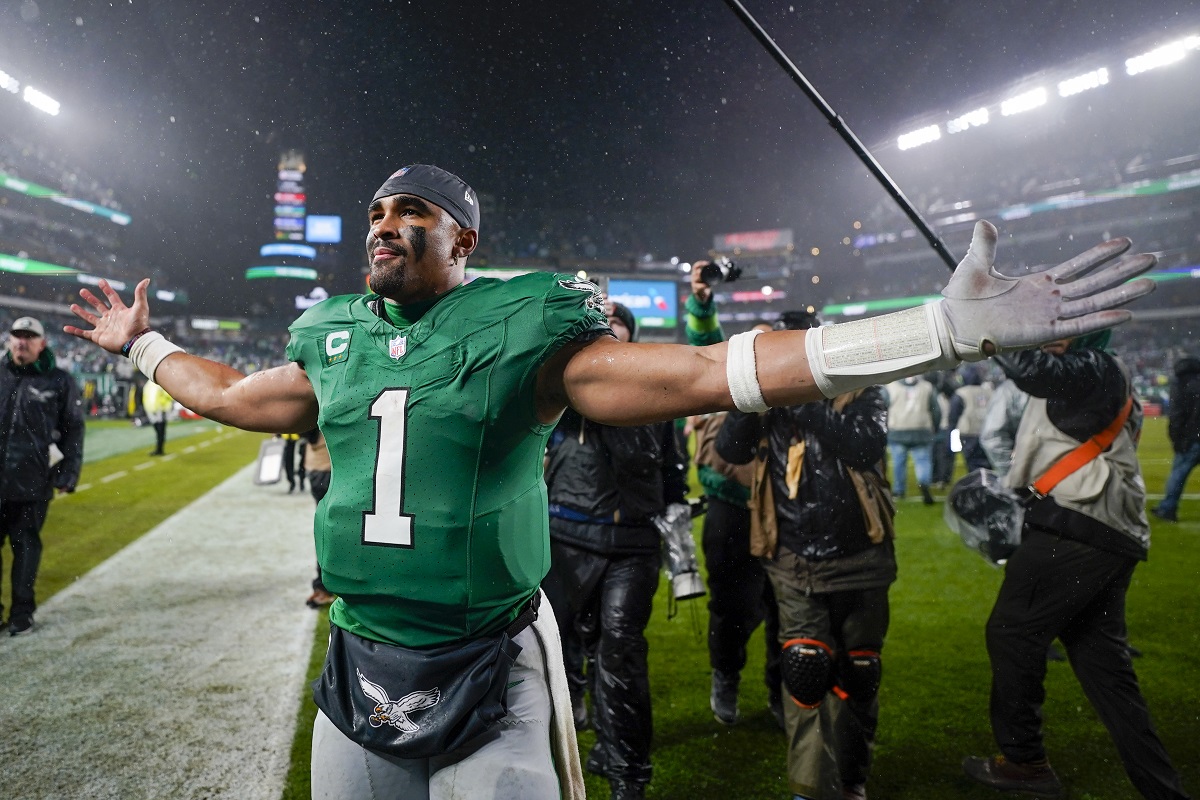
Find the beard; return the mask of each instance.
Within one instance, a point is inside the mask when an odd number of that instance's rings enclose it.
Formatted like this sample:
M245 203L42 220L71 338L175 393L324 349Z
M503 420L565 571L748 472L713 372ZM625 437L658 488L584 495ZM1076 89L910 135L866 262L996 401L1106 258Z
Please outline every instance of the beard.
M404 269L403 264L387 268L377 267L372 263L368 279L368 285L372 292L387 298L395 300L403 296L408 283Z
M400 233L402 253L391 266L377 266L372 258L369 264L368 285L373 292L389 299L400 301L404 296L411 283L408 273L409 264L420 261L427 249L426 232L424 228L413 226L405 229ZM377 241L368 246L368 253L373 251L375 245L389 246L389 244Z

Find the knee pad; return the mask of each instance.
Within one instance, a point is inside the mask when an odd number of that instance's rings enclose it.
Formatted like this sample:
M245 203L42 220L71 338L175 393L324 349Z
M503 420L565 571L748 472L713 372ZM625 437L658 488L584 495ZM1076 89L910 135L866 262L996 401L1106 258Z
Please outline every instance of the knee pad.
M792 639L784 644L782 649L781 670L785 684L794 702L805 708L815 708L820 705L825 695L833 687L834 667L833 649L821 641L812 639Z
M840 667L839 684L850 699L862 702L868 702L876 696L881 682L881 661L879 652L870 650L853 650L848 652Z

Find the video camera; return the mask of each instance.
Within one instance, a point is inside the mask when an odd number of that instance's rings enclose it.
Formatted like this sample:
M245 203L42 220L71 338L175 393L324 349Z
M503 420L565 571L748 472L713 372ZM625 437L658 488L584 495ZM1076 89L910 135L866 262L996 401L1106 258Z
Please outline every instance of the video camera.
M736 280L742 275L742 269L727 257L719 257L701 268L700 281L709 286L722 282L731 282Z

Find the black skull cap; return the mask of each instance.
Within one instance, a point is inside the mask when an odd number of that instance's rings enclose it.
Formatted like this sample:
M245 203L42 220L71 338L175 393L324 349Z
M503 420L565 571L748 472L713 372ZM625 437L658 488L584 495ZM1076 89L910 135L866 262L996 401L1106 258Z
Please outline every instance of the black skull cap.
M480 215L478 200L472 188L459 177L436 166L421 164L413 164L404 167L393 173L375 193L372 202L397 194L410 194L431 202L445 210L461 227L479 229Z

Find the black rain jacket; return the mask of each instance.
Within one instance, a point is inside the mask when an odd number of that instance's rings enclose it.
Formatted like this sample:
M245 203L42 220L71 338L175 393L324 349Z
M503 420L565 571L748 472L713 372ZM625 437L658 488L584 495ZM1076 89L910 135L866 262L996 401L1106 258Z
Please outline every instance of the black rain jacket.
M1175 451L1180 453L1200 441L1200 359L1185 357L1176 362L1175 367L1176 380L1171 389L1168 428L1169 437Z
M664 511L668 504L686 502L686 466L677 446L673 422L628 427L615 427L588 421L568 409L551 439L545 472L550 506L550 538L591 551L606 554L658 552L661 546L660 535L650 520Z
M831 400L773 409L761 414L730 411L716 441L717 452L730 463L746 463L754 459L765 427L769 451L769 465L779 533L779 544L808 561L823 561L855 555L873 546L867 535L862 508L852 482L846 470L847 465L861 471L876 469L883 459L887 444L887 401L883 388L871 385L840 412L834 410ZM805 447L797 497L789 500L786 476L789 448L803 440Z
M84 428L84 415L75 381L67 372L56 367L53 352L47 347L36 362L22 368L14 364L10 354L6 353L0 366L0 500L32 502L50 500L55 488L73 490L78 480L82 463ZM53 442L62 453L63 459L52 468L50 464L50 446Z

